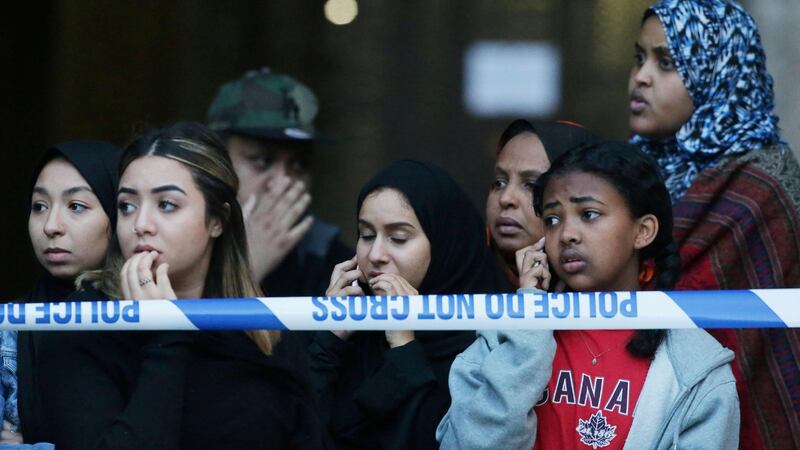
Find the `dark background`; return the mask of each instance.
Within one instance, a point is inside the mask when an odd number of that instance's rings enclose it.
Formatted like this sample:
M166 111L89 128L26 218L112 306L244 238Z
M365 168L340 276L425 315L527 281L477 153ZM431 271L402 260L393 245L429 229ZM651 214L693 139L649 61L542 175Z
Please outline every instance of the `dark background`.
M462 185L483 212L496 139L511 118L481 119L468 115L462 103L463 54L468 44L477 40L546 40L557 44L563 57L561 107L555 118L575 120L609 138L627 138L627 78L641 16L650 0L361 0L357 19L346 27L330 24L323 15L323 1L297 0L207 1L123 1L4 2L0 20L0 48L3 58L0 80L4 93L0 132L0 166L5 171L2 184L7 212L2 221L2 276L5 300L30 288L36 275L28 243L25 212L31 168L48 144L79 138L105 139L123 145L141 125L160 125L181 119L204 120L207 106L220 83L239 77L246 70L265 66L294 75L315 90L322 106L316 127L337 141L319 148L314 163L314 210L321 218L342 225L347 242L354 243L354 203L359 188L370 175L390 161L404 157L431 160L444 166Z

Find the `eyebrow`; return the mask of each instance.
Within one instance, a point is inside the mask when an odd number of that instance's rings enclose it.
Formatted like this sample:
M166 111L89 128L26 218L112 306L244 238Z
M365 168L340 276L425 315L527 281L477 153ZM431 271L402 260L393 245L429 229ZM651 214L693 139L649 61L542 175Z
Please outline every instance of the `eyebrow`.
M391 223L385 224L385 228L395 229L398 228L407 228L416 229L416 227L410 223L406 222L395 222Z
M570 197L570 202L580 204L580 203L595 202L605 205L607 205L605 203L591 196L584 196L580 197Z
M528 178L537 178L542 175L542 173L536 170L524 170L519 172L519 174L523 177Z
M402 222L395 222L389 223L384 225L385 228L407 228L416 229L416 227L410 223L400 221ZM374 229L374 225L369 222L362 219L358 219L358 224L361 225L368 226Z
M549 202L543 205L543 210L546 210L554 208L560 205L561 203L558 201L552 201L554 202Z
M580 204L590 202L596 202L607 206L605 203L591 196L584 196L580 197L570 197L569 199L570 203ZM554 208L560 205L560 201L554 201L544 204L542 209L545 210L549 209Z
M660 45L653 47L652 51L660 56L663 56L672 57L672 55L671 51L668 46L664 45Z
M154 194L171 191L176 191L182 193L183 195L187 195L185 191L176 185L172 184L164 185L153 188L150 192ZM134 189L126 187L120 187L118 193L119 194L125 194L138 195L138 191Z
M663 56L672 57L672 53L669 47L665 45L660 44L652 47L652 51L659 56ZM635 50L644 52L645 50L643 46L636 42L634 45Z
M532 170L524 170L516 172L522 177L525 178L537 178L542 175L542 172L536 170L530 169ZM507 170L499 166L495 166L495 174L508 175L509 172L513 172L513 170Z
M62 191L62 195L67 196L75 194L79 192L84 192L94 193L88 186L75 186ZM33 189L33 193L38 193L44 195L49 195L49 192L44 188L36 185Z

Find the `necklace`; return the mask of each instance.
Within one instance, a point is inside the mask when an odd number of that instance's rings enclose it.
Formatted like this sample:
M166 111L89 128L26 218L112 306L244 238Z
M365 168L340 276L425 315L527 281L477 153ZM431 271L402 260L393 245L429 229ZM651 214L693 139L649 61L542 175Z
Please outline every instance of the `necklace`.
M591 361L592 365L598 365L598 359L611 351L616 349L620 347L622 343L619 343L605 350L598 354L594 353L586 341L583 335L583 331L578 330L578 332L581 339L584 344L589 352L593 357Z

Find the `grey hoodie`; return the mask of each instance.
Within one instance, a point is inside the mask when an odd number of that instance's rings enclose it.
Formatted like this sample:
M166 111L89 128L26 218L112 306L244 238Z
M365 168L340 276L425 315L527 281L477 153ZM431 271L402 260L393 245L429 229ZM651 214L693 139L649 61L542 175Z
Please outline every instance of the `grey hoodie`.
M536 415L533 408L550 379L556 346L552 331L530 330L516 331L480 331L476 341L455 360L448 378L453 403L437 429L436 436L443 449L476 449L531 450L536 439ZM624 449L737 449L739 433L739 403L734 378L729 366L734 354L701 329L669 330L666 338L655 354L634 412L634 419Z

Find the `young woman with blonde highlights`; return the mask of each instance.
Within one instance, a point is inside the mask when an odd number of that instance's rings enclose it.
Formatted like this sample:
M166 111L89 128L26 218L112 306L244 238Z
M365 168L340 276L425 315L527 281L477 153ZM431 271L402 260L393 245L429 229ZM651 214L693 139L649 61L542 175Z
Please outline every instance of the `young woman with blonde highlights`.
M53 344L51 354L61 354L52 365L63 363L73 368L65 375L40 377L43 420L50 424L49 441L64 449L289 448L326 448L324 429L318 425L307 386L294 367L271 356L280 336L277 331L198 331L194 332L153 331L73 333ZM220 139L202 125L184 122L166 128L148 130L127 147L121 159L116 235L118 242L104 270L85 274L79 299L109 298L146 299L198 299L216 297L253 297L261 295L250 274L241 208L236 199L238 180Z

